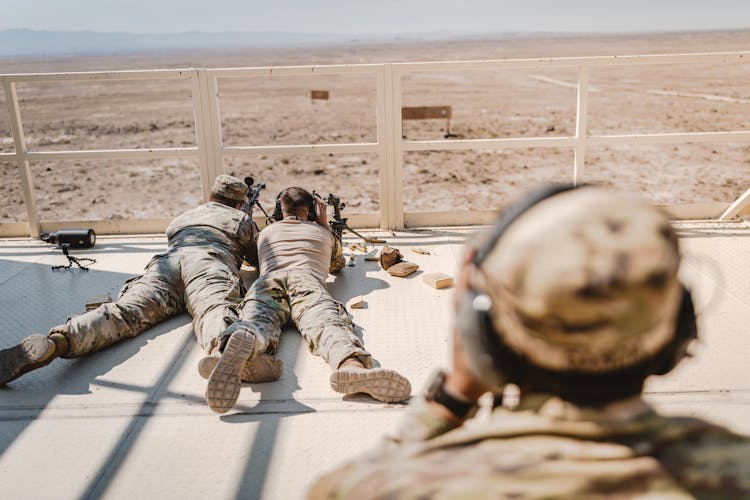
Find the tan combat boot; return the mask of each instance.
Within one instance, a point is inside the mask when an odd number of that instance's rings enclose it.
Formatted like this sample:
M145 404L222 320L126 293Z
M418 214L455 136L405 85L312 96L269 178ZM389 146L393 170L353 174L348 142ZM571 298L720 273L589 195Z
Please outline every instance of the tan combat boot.
M367 368L358 360L354 358L349 358L341 364L340 368L332 373L330 377L330 385L334 391L348 395L358 393L366 393L377 400L387 402L397 402L404 401L410 397L411 391L411 386L409 381L394 370L382 368Z
M32 370L45 366L57 357L58 353L58 344L51 338L47 336L39 334L32 334L24 339L16 346L0 351L0 386L4 386L9 382ZM64 343L65 351L67 350L67 342L62 335L56 333L55 337L61 337Z
M267 354L260 354L245 362L241 371L241 381L245 383L263 383L275 381L279 379L283 372L283 361ZM198 364L198 372L204 379L208 379L211 373L218 363L221 357L221 353L216 353L205 357L200 360Z
M238 399L241 387L241 373L245 363L252 356L255 345L255 337L253 333L242 329L233 332L226 343L221 356L209 376L206 392L206 398L211 409L217 413L225 413L233 407Z

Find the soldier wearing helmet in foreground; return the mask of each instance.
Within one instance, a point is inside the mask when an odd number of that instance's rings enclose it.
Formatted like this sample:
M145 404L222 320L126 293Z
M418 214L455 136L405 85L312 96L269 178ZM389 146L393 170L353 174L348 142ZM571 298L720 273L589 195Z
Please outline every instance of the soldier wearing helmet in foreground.
M378 498L642 498L750 498L750 439L696 418L661 417L640 398L645 378L668 373L680 360L697 331L690 293L677 279L679 260L677 239L664 214L638 200L595 187L570 188L554 186L536 193L505 211L494 229L477 244L469 246L456 291L456 322L452 370L436 375L424 398L411 407L396 437L387 439L382 447L319 479L308 493L311 499ZM520 386L520 402L513 410L498 405L487 420L472 419L478 398L488 390L499 394L508 382Z
M245 201L249 186L228 174L216 177L208 202L179 215L167 226L168 249L152 258L143 274L127 281L115 302L102 304L99 308L71 318L65 324L52 328L48 335L33 334L16 346L0 351L0 387L28 372L45 366L58 357L75 358L94 352L125 338L136 336L145 330L185 310L192 316L195 335L202 348L209 353L219 351L226 340L225 330L234 321L238 320L238 306L243 296L239 270L244 258L249 255L255 244L256 228L247 214L240 209ZM268 378L267 368L275 366L260 359L256 361L260 369L260 378ZM243 372L249 379L253 373L252 366L246 366ZM270 376L278 378L279 372Z

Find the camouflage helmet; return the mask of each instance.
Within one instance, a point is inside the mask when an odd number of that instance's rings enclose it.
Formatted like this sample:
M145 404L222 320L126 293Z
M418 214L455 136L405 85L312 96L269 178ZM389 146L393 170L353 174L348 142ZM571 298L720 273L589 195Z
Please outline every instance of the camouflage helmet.
M215 180L211 192L218 195L233 201L241 202L245 201L249 189L247 185L241 180L233 176L225 174L220 174Z
M531 364L544 370L597 374L625 369L649 359L672 341L683 292L677 277L679 258L677 239L665 213L634 197L598 187L584 187L554 195L535 204L509 225L484 259L472 279L471 287L491 298L490 318L495 331L507 347Z

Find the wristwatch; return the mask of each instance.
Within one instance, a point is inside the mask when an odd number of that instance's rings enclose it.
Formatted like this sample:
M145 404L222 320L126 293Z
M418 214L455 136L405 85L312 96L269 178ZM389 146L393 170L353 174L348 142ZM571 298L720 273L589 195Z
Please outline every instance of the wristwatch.
M445 390L444 383L447 374L441 370L434 374L425 395L425 400L435 402L443 406L456 416L457 418L462 419L472 416L478 408L478 404L452 395Z

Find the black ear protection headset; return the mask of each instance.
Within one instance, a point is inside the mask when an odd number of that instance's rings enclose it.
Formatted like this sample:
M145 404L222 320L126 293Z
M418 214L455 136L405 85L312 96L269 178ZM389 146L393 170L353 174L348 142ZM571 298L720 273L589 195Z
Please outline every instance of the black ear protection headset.
M596 374L581 372L564 372L540 368L528 362L524 356L507 346L495 330L491 318L492 300L489 296L471 288L466 291L459 304L457 320L461 341L469 362L476 375L495 391L501 391L506 384L511 383L523 386L527 384L581 403L613 400L639 393L644 379L650 374L661 375L670 371L686 354L688 343L697 337L697 326L692 298L688 289L684 287L673 339L651 358L619 371ZM511 224L534 206L550 197L579 188L572 185L549 185L533 191L501 213L490 236L476 251L472 260L473 265L479 268Z
M274 221L279 221L283 219L283 215L280 198L283 192L283 191L277 194L275 201L275 205L274 210L271 217ZM308 208L308 221L313 222L317 220L317 205L315 200L315 196L313 194L310 206Z

